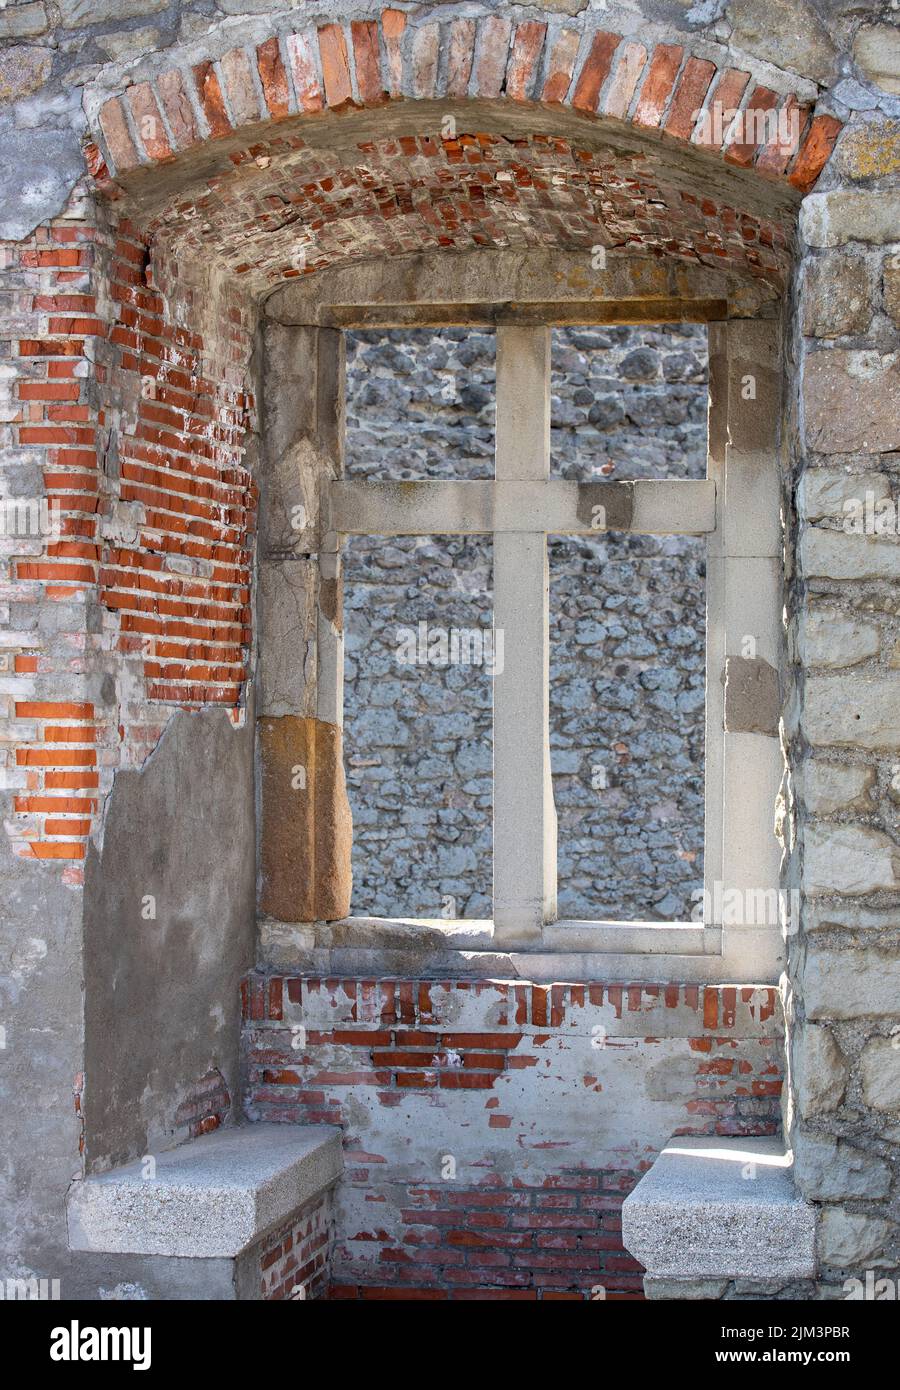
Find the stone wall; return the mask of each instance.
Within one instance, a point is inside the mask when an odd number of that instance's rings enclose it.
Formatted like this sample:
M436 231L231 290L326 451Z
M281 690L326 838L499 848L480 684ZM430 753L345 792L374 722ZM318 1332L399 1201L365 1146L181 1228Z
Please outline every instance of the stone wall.
M802 863L793 870L805 893L802 931L791 943L793 994L792 1089L786 1113L797 1155L798 1182L806 1196L823 1204L820 1240L823 1279L841 1285L844 1270L863 1266L896 1273L900 1260L897 1125L900 1108L900 775L900 634L898 514L900 495L900 276L900 99L874 96L844 137L824 188L807 199L800 216L804 255L799 281L796 357L803 370L801 432L795 442L799 571L793 594L791 636L797 683L789 728L798 768L794 789L794 833L803 842ZM900 94L897 77L885 89Z
M552 538L550 545L551 607L551 744L559 828L559 915L629 920L688 919L703 881L703 813L705 550L701 540L608 534L601 538ZM354 817L353 910L359 914L486 917L491 916L491 678L482 666L409 667L398 660L399 628L486 627L491 625L490 541L478 538L354 538L346 544L345 752ZM697 324L651 328L564 329L553 334L552 475L579 481L706 476L706 330ZM347 469L350 476L372 478L484 478L493 476L494 339L488 332L353 333L348 344Z

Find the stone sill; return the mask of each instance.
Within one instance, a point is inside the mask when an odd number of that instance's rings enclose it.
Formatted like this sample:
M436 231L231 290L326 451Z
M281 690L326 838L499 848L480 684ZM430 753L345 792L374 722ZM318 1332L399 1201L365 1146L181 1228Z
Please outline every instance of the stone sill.
M433 978L520 979L540 983L594 979L626 983L677 981L686 983L775 984L779 978L781 939L777 929L755 928L724 932L720 926L700 923L626 923L561 920L545 926L542 939L521 948L495 944L491 920L398 919L351 917L333 922L286 923L264 918L260 922L259 968L325 975L373 974L384 976L422 975ZM723 939L733 941L741 936L741 954L729 956L723 952Z
M721 1281L735 1279L783 1285L815 1276L815 1208L801 1197L794 1186L792 1158L778 1138L674 1137L622 1205L624 1247L647 1269L647 1294L654 1297L654 1282L708 1289L702 1296L716 1296L712 1290Z
M155 1176L146 1178L144 1160L75 1182L69 1192L67 1210L70 1249L108 1253L172 1256L200 1259L233 1258L338 1180L343 1166L340 1130L334 1127L257 1124L222 1129L155 1156Z

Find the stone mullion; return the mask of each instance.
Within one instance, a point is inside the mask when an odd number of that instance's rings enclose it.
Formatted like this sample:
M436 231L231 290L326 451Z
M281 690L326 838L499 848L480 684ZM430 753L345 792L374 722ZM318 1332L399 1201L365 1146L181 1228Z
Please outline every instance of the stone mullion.
M556 823L549 754L549 580L546 532L494 535L494 611L495 643L503 642L503 661L494 677L494 799L493 820L494 942L507 946L540 938L543 924L556 916ZM497 334L496 475L498 482L547 480L550 467L550 329L500 327Z

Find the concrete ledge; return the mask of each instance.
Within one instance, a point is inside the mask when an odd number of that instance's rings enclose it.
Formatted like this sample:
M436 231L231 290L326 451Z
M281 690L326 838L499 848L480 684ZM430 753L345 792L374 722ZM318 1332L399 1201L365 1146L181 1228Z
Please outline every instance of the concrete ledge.
M690 1138L673 1138L623 1204L623 1241L629 1252L647 1268L648 1286L659 1280L688 1281L711 1288L719 1281L733 1278L781 1283L812 1277L815 1272L815 1210L799 1196L793 1184L791 1155L786 1155L781 1140L770 1138ZM717 1296L708 1292L697 1296Z
M67 1200L69 1247L74 1250L201 1258L234 1257L336 1181L342 1170L341 1132L335 1127L260 1124L227 1128L155 1156L155 1175L144 1177L146 1165L141 1161L74 1183Z

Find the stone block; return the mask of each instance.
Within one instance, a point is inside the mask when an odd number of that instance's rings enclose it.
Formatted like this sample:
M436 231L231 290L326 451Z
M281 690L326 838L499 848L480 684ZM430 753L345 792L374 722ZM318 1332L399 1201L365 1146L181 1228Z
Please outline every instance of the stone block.
M795 1027L792 1046L793 1076L798 1108L803 1119L833 1112L844 1098L849 1073L846 1060L831 1031L826 1027L807 1023Z
M808 449L824 453L886 452L900 449L900 356L896 353L882 354L876 351L847 351L832 349L811 354L806 359L803 376L803 394L806 422L806 441Z
M885 1111L900 1112L900 1035L895 1035L890 1038L878 1037L871 1039L866 1045L861 1055L859 1067L865 1103L874 1109Z
M263 717L259 722L260 733L262 826L261 911L286 923L341 919L349 914L351 879L351 815L346 791L340 728L316 719L288 715L278 718Z
M900 329L900 254L894 253L884 258L882 280L884 303L885 309L895 325ZM900 228L897 235L900 236Z
M801 660L806 667L846 668L876 656L880 651L881 635L878 627L840 609L825 605L817 605L808 610L800 622L799 641Z
M810 468L805 470L798 486L797 503L801 517L808 522L829 518L843 520L858 510L861 503L864 507L866 498L871 495L873 505L891 496L890 481L886 473L850 473L843 469L825 468Z
M800 231L805 242L811 247L833 247L856 241L880 245L896 242L900 213L900 193L888 190L879 191L839 189L828 192L810 194L805 199L800 210Z
M883 1160L830 1137L801 1133L794 1135L794 1175L797 1186L806 1198L812 1201L834 1201L861 1198L878 1200L889 1193L891 1175L889 1166Z
M801 716L802 731L812 746L840 746L893 751L900 748L900 675L896 674L849 674L813 676L807 680L805 704Z
M342 1169L341 1131L333 1127L261 1124L223 1129L155 1157L155 1174L147 1178L144 1160L78 1181L71 1187L67 1203L70 1249L197 1258L233 1257L337 1180Z
M702 1280L736 1277L767 1280L811 1277L814 1271L815 1210L800 1197L793 1185L790 1163L779 1140L771 1138L688 1138L673 1138L623 1204L623 1237L627 1250L644 1264L651 1278Z
M852 52L854 60L867 79L891 95L900 95L900 30L893 24L877 23L863 26L855 35Z
M725 12L733 27L730 43L736 48L782 68L786 67L818 82L825 82L832 72L837 54L837 48L822 18L807 0L729 0Z
M798 976L797 987L803 1000L807 1019L848 1019L890 1017L900 1016L900 958L897 953L875 947L838 949L820 948L808 943Z
M875 768L808 760L797 776L797 791L810 812L820 815L830 815L834 812L853 809L867 811L872 809L871 791L875 784Z
M828 1208L823 1212L818 1238L818 1253L822 1265L840 1268L852 1268L872 1259L879 1254L890 1231L890 1224L881 1218L846 1211L841 1206Z
M885 579L892 580L900 577L900 545L895 540L812 527L806 527L802 533L800 547L801 567L806 578L823 577L840 580Z
M781 698L778 673L770 663L762 659L731 656L726 659L725 683L725 730L731 733L754 733L777 736L781 705Z
M807 894L841 893L857 895L896 888L900 873L900 849L890 837L881 831L865 826L843 825L813 825L806 829L803 868L803 885Z
M900 120L879 121L875 120L846 131L836 153L836 168L847 179L887 178L900 172Z
M807 263L802 284L802 330L807 336L830 338L844 334L861 333L867 329L872 319L872 289L867 265L861 258L839 252Z

